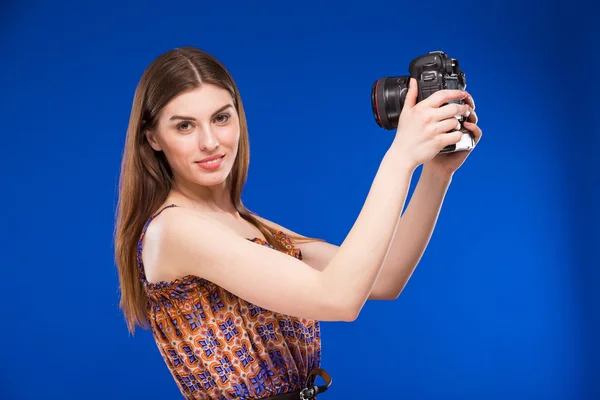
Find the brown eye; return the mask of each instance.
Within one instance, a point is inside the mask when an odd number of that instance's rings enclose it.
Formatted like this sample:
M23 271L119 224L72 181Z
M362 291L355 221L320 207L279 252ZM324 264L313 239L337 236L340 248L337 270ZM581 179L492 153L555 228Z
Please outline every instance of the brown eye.
M216 117L215 116L215 121L220 124L226 123L229 120L230 116L229 114L225 113L223 114L221 114Z
M177 130L184 131L191 129L192 125L190 122L188 122L184 121L177 125Z

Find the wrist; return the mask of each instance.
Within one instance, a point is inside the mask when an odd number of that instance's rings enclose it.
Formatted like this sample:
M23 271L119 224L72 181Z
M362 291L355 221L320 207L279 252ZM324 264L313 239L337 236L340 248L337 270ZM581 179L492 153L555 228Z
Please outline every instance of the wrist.
M394 165L394 169L400 172L404 172L408 173L412 175L419 165L419 164L414 162L398 146L391 146L387 151L385 155L384 159L386 163L390 163Z

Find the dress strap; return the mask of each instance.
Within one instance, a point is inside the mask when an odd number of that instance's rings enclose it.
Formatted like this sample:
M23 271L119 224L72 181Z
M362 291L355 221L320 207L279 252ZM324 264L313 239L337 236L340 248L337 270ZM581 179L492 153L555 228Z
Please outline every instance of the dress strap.
M146 232L149 225L152 221L154 219L161 213L166 209L173 207L176 207L176 204L171 204L162 208L149 218L146 222L143 228L140 236L138 241L137 252L137 260L138 272L140 280L144 283L147 283L143 265L142 258L142 243Z

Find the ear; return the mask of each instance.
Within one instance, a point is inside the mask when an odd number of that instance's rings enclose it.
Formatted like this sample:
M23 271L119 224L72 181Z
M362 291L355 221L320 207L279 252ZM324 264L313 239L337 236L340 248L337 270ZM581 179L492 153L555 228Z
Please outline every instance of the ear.
M156 139L154 134L151 130L146 130L144 134L145 134L147 140L151 147L156 151L162 151L162 149L160 145Z

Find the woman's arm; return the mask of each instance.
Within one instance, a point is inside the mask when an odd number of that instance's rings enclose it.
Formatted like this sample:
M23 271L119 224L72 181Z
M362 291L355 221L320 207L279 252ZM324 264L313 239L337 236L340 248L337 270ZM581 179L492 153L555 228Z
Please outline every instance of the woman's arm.
M398 227L392 242L390 251L370 298L375 299L396 299L405 287L421 259L433 233L451 178L430 174L424 169L406 210L398 222Z

